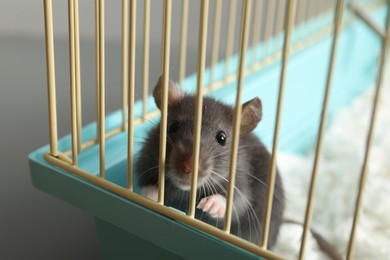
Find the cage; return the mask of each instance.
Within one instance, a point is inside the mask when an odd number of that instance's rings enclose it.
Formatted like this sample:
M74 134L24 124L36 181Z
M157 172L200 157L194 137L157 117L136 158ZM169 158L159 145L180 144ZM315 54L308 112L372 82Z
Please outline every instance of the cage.
M367 173L367 167L384 70L390 34L389 1L323 1L319 0L231 1L177 1L123 0L120 12L116 12L117 17L121 16L121 83L106 82L105 53L106 33L113 29L106 26L105 9L113 3L99 0L89 3L87 12L80 12L78 0L67 1L69 51L70 121L71 134L58 139L58 125L63 118L58 117L56 85L67 85L56 81L54 32L53 23L56 17L51 0L44 0L47 66L50 143L30 154L29 159L33 186L83 209L94 216L104 255L107 259L137 258L167 259L215 257L229 259L281 259L286 257L267 248L276 172L278 151L297 153L303 153L311 147L315 148L314 164L307 192L308 198L303 216L302 242L296 255L300 260L305 257L313 212L314 195L316 190L321 150L326 123L355 97L372 85L376 85L367 140L361 170L352 227L348 239L348 246L343 254L348 259L353 258L355 238ZM195 94L196 100L193 167L197 170L200 145L203 96L207 94L235 106L233 144L230 159L226 217L224 229L217 228L195 218L195 206L197 171L193 174L188 213L164 205L164 179L166 160L169 77L174 79L183 91ZM230 233L240 123L241 103L258 95L263 103L264 118L254 132L272 152L268 174L267 191L259 244L254 244ZM153 201L141 196L135 173L135 165L141 149L141 143L154 123L161 120L158 199ZM87 47L96 53L94 62L96 93L90 93L96 100L96 121L83 126L82 117L82 76L80 17L94 12L95 41ZM114 88L121 89L121 108L110 114L106 113L105 96ZM151 87L162 74L161 114L150 95ZM150 55L150 41L159 37L160 49L158 55ZM153 24L159 17L153 17L153 10L161 16L162 26ZM196 49L196 57L188 56L189 45ZM151 67L160 68L158 74L150 75ZM198 24L195 31L189 32L192 24ZM178 58L175 62L171 57L175 50Z

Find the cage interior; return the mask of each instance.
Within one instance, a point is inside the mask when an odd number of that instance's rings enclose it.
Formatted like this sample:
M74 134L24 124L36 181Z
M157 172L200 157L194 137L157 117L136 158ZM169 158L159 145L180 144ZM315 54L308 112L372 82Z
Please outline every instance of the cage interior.
M164 217L145 208L50 164L42 158L49 149L46 145L30 155L30 160L34 185L41 189L83 208L96 217L97 226L104 244L110 244L110 249L122 250L118 248L120 239L135 241L141 237L144 243L159 244L160 254L186 256L186 250L195 251L186 246L180 249L174 244L179 242L178 237L185 235L200 245L212 240L220 255L230 247L235 257L245 255L248 259L255 256L234 246L226 244L184 224ZM331 34L322 37L304 48L299 49L299 38L311 34L318 28L323 28L332 18L332 12L329 11L320 16L297 25L292 36L291 45L297 48L290 56L288 62L285 93L284 97L278 150L282 152L303 153L312 148L316 140L327 76L332 40ZM378 68L377 60L381 50L380 41L369 27L360 20L352 19L345 23L339 37L327 121L338 111L375 82ZM243 103L257 95L262 100L264 117L255 132L271 151L275 122L281 66L280 59L275 59L259 70L253 70L245 76L242 99ZM128 178L127 167L127 131L121 131L106 139L105 146L105 179L127 189ZM212 68L206 68L204 86L210 86L215 81L222 81L216 90L210 91L209 95L228 104L235 104L237 80L223 81L227 66L232 74L237 73L239 54L232 54L229 60L221 60ZM95 176L99 176L99 145L95 144L78 153L78 168ZM155 117L134 126L134 161L136 161L142 142L153 124L159 120L159 114ZM266 42L261 42L247 50L247 66L250 67L251 58L262 60L261 56L268 45L275 46L275 42L282 44L283 32ZM106 133L123 125L122 111L118 110L106 117L105 127ZM95 122L82 128L82 141L86 142L97 137L97 123ZM197 80L197 73L185 78L180 84L186 92L194 92ZM58 140L58 150L64 153L72 149L71 134ZM146 232L136 228L134 223L146 217L153 224ZM134 118L141 118L143 111L143 101L138 99L135 103ZM375 10L375 16L378 20L385 21L386 7ZM153 98L149 96L147 111L156 111ZM168 229L161 227L168 224L177 226L172 235L167 235ZM139 188L134 174L134 191L139 194ZM119 239L114 240L106 239L110 232ZM169 236L172 242L161 242L163 236ZM115 226L119 231L111 230ZM130 215L134 218L126 220ZM60 176L53 176L51 172ZM120 230L127 230L128 234ZM210 250L210 245L205 247Z

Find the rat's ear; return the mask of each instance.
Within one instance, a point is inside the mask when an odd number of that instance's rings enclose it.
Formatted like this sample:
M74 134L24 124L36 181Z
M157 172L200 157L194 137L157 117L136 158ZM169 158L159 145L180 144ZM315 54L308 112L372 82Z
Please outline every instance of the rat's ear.
M183 95L181 91L176 87L175 83L171 80L169 80L168 87L168 107L175 103L181 99ZM162 100L162 96L161 98L163 87L163 79L162 75L161 75L153 91L153 96L156 104L159 109L161 110Z
M254 129L260 121L262 117L262 105L260 99L257 97L253 99L249 101L248 101L242 105L241 121L240 130L240 134L245 134L250 132Z

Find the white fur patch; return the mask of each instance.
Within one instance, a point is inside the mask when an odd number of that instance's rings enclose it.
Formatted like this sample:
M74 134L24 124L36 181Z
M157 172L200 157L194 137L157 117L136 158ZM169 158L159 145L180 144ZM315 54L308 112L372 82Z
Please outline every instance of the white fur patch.
M157 186L153 185L149 185L142 188L141 189L141 194L147 198L154 201L158 201L158 190Z

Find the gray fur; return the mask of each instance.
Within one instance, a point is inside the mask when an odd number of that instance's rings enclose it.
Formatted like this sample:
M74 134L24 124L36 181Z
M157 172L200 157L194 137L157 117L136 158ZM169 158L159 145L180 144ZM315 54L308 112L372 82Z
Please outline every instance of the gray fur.
M231 233L257 244L260 243L261 233L261 225L266 195L267 174L270 162L270 154L255 135L249 133L240 135L237 164L232 219ZM197 190L197 203L203 198L216 192L226 197L224 190L228 189L230 152L232 143L232 136L233 108L206 96L203 101L203 111L201 132L200 165L198 183L209 181ZM191 95L182 95L178 101L170 105L168 115L168 128L174 120L180 121L180 126L176 133L168 134L167 149L165 205L174 207L184 212L188 211L189 192L180 188L175 182L176 178L191 178L182 174L178 174L175 168L180 157L187 157L192 155L195 101L195 97ZM138 183L141 188L150 185L157 185L158 178L160 123L149 132L137 162ZM282 182L278 172L276 178L268 248L272 248L275 244L283 216L284 208L284 194ZM197 209L196 218L223 229L224 220L213 218L207 214ZM225 146L220 145L216 139L216 134L222 130L226 133L227 141ZM210 188L211 182L214 187Z

